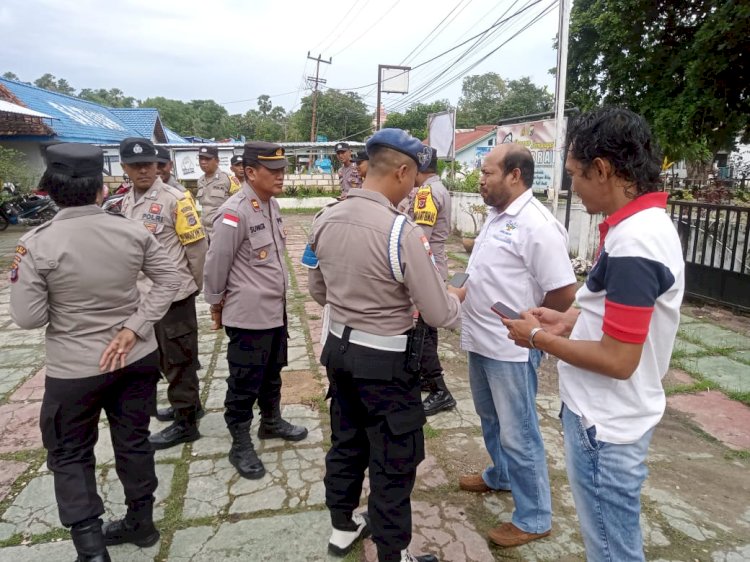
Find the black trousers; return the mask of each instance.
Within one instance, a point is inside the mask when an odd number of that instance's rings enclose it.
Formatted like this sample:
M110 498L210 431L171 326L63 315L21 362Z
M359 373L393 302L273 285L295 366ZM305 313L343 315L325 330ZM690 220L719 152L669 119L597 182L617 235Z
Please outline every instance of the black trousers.
M154 452L148 440L150 415L156 412L156 385L159 378L158 357L155 352L124 368L101 375L79 379L61 379L46 377L45 392L41 409L40 422L43 444L47 451L47 465L53 474L56 499L62 524L67 527L87 519L101 516L104 512L103 502L96 490L94 447L98 439L98 425L102 408L107 414L115 457L116 471L123 486L126 504L152 499L158 483L154 463Z
M281 393L281 370L287 363L287 329L285 325L276 328L261 330L252 330L229 327L224 327L229 338L227 358L229 368L228 387L225 400L225 421L228 427L251 421L253 417L252 409L257 399L263 416L272 415L280 407Z
M428 330L425 337L421 362L421 377L427 380L431 380L442 376L443 371L438 354L438 329L427 325Z
M185 299L173 302L165 316L155 324L155 333L159 348L159 367L168 382L168 401L177 410L198 407L200 403L199 382L197 374L198 356L198 328L194 294Z
M415 481L417 465L424 459L423 425L425 418L417 376L404 372L405 354L376 350L349 343L345 332L343 341L330 333L320 360L328 368L332 445L326 456L326 472L325 476L326 502L334 522L348 517L359 505L365 469L369 469L371 488L368 507L373 535L381 561L400 560L400 551L409 546L412 528L410 497Z

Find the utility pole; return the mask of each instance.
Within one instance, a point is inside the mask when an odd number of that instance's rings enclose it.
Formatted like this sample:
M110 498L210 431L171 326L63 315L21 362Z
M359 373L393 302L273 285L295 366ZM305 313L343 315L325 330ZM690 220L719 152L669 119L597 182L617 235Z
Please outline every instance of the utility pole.
M571 0L560 0L559 7L558 43L555 100L555 158L553 172L552 214L557 217L559 195L563 182L564 166L563 157L565 153L564 146L566 130L564 124L565 102L567 79L567 63ZM569 191L568 197L572 196Z
M308 83L313 84L313 99L312 112L311 135L310 141L315 143L316 139L317 97L319 84L325 84L326 80L319 78L320 63L328 64L332 64L332 59L330 56L328 61L323 60L321 54L316 58L310 56L309 50L306 58L316 61L316 73L314 78L308 76Z

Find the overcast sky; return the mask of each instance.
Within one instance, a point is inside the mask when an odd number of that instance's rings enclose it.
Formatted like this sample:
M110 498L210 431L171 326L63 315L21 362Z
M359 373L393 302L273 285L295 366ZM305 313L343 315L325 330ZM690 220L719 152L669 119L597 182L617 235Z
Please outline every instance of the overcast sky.
M410 97L393 94L384 95L385 110L403 110L404 102L429 101L446 98L455 105L461 93L461 78L436 93L430 90L495 49L501 47L467 74L494 72L509 80L529 75L533 82L554 92L554 79L547 71L556 65L553 42L557 29L557 7L553 0L352 0L345 2L286 0L117 0L1 0L0 11L0 74L10 70L29 82L48 72L69 82L74 88L117 88L138 99L159 96L181 100L212 99L224 105L231 114L255 108L258 95L271 94L273 103L293 111L308 91L302 76L315 75L315 62L307 60L307 53L333 58L333 64L320 66L327 87L351 90L377 81L377 64L417 66L507 18L483 44L463 57L473 41L410 73ZM374 86L356 89L374 110L377 93ZM548 7L553 9L518 36L510 38ZM418 95L413 93L427 84L434 84ZM429 34L446 17L437 33Z

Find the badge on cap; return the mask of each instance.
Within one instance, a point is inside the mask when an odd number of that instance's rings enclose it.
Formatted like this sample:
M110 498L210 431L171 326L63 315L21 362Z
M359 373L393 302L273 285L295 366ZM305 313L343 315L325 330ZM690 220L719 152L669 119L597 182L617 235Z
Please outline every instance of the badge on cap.
M138 144L135 144L132 149L134 154L140 154L143 152L143 148Z
M251 199L251 204L255 212L261 211L260 210L260 206L259 202L255 199Z
M260 250L259 255L259 259L265 259L268 255L267 251L265 250Z

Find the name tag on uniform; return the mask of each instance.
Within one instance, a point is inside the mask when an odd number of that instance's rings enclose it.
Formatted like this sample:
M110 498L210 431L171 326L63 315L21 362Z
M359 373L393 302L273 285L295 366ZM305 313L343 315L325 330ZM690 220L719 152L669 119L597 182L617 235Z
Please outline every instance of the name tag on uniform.
M236 216L228 213L225 213L223 216L222 223L228 225L232 227L237 228L239 223L239 217Z

